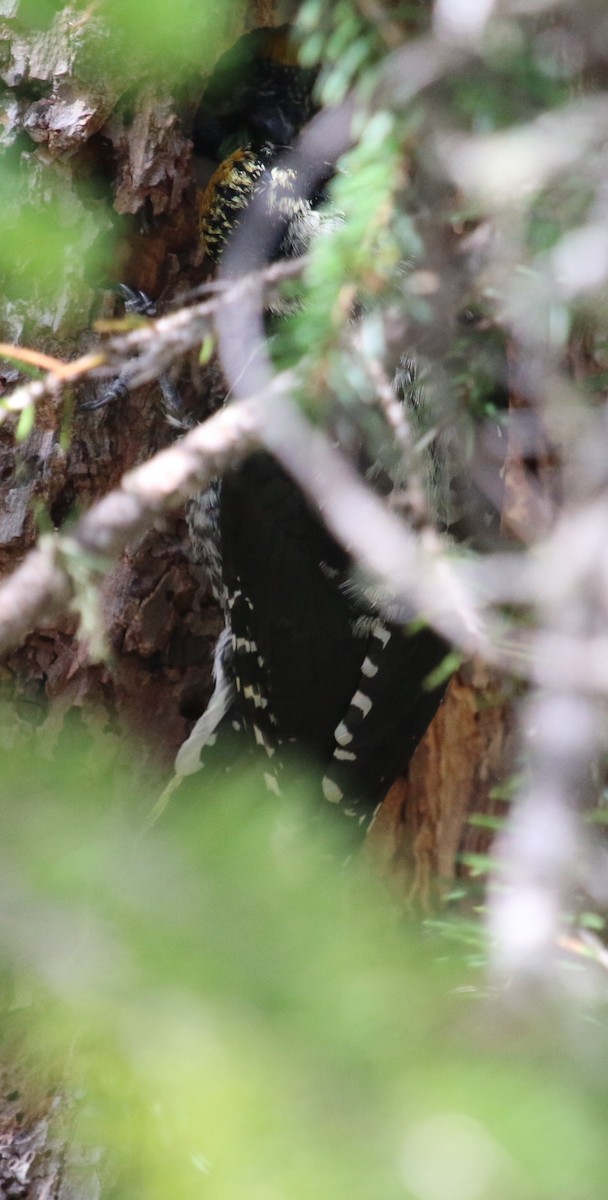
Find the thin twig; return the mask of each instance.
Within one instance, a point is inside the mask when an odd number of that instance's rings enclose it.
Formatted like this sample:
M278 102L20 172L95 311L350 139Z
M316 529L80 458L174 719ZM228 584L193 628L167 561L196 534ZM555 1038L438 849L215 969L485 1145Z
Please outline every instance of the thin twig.
M308 261L304 258L274 263L259 271L240 278L205 286L205 299L197 304L179 308L124 334L107 338L99 350L66 362L23 347L0 345L0 354L49 369L45 377L17 387L3 398L0 407L0 424L9 413L22 411L50 396L57 396L65 385L86 377L103 378L124 374L129 387L134 388L157 378L177 358L197 346L210 328L213 315L227 305L237 304L251 291L260 291L270 301L284 281L299 278Z

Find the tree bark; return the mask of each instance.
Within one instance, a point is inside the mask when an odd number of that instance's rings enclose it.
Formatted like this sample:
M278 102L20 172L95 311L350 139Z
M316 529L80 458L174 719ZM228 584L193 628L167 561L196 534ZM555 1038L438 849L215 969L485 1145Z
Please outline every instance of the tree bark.
M73 261L48 298L41 284L26 301L5 299L0 308L0 339L31 345L63 359L72 359L96 344L92 322L113 316L118 304L112 286L122 281L164 301L202 280L191 143L182 131L180 101L167 89L144 82L104 74L95 53L102 33L94 15L82 19L67 3L46 31L31 30L20 18L20 3L7 0L0 8L4 82L16 99L6 104L11 120L4 129L7 152L28 139L23 202L43 211L50 195L79 231L75 243L82 270ZM104 583L102 602L111 658L105 663L90 662L86 645L77 639L77 617L69 614L34 634L0 666L3 700L2 743L9 748L19 738L56 739L76 712L96 736L111 735L118 742L136 737L142 756L157 756L167 766L209 694L211 657L220 622L205 579L188 558L184 513L176 513L132 546ZM37 408L34 428L24 442L16 441L17 417L0 424L0 573L7 576L35 543L38 527L59 527L116 484L124 472L173 440L154 388L146 387L94 414L79 413L78 405L96 394L92 384L83 383L66 399L46 401ZM269 3L227 4L216 47L216 59L250 28L275 20ZM89 286L83 264L101 228L114 233L114 249L101 290ZM91 223L80 186L82 174L102 176L105 190L112 189L113 210L99 206ZM11 390L20 377L14 366L0 364L0 395ZM195 106L207 80L203 73L188 102ZM199 378L183 382L186 395L201 384ZM152 230L143 230L143 214L151 214Z

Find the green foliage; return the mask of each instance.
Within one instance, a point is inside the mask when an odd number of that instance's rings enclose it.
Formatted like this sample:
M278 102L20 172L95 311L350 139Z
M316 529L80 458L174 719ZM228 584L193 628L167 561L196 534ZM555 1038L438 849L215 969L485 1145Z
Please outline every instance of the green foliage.
M15 22L2 30L2 53L9 61L12 40L19 47L23 35L26 67L24 80L0 96L0 125L10 129L0 148L0 280L2 287L2 339L33 345L50 335L63 337L81 333L99 300L98 290L116 279L118 218L113 210L115 185L111 164L103 159L110 141L91 147L90 139L115 109L130 135L130 107L141 91L152 86L159 97L181 95L194 85L200 87L221 53L242 28L245 0L232 0L220 6L201 5L197 0L177 0L169 8L163 0L107 0L99 13L84 4L72 7L54 0L22 0L16 7ZM49 101L48 114L51 120L58 85L64 121L71 113L61 86L67 72L74 95L74 128L67 151L35 144L41 137L20 126L19 107ZM82 105L83 136L78 144L78 105ZM60 48L62 56L53 80L53 67ZM93 116L89 130L84 129L89 109ZM44 110L35 117L44 129ZM54 134L61 147L62 126Z
M427 677L424 684L425 690L431 690L448 681L454 673L462 664L462 655L455 651L447 654L437 668L431 673Z
M160 0L106 0L101 14L89 10L86 0L77 0L71 27L71 39L76 48L80 77L95 78L102 66L110 69L111 77L132 83L136 73L153 72L156 77L177 82L185 69L201 74L210 73L230 36L238 33L246 8L245 0L227 0L221 5L202 5L196 0L174 0L170 7ZM34 34L46 32L66 13L65 0L20 0L18 7L18 26ZM99 35L91 45L90 33L97 25Z
M78 330L82 325L82 315L91 305L93 294L90 286L104 279L108 254L112 244L112 222L107 208L85 184L76 184L62 163L43 164L33 155L25 154L18 158L5 156L0 175L0 275L9 330L12 322L23 332L20 340L26 343L41 336L41 326L33 324L35 312L45 331L54 331L61 322L66 331L71 324Z
M152 780L135 787L132 776L70 738L52 766L14 753L5 765L2 795L2 967L12 971L16 995L33 997L20 1016L14 1006L5 1016L6 1033L26 1017L30 1046L82 1096L75 1106L75 1140L102 1147L112 1195L154 1198L168 1195L238 1200L257 1196L386 1198L544 1200L601 1199L608 1162L605 1135L605 1088L600 1064L607 1054L602 1023L588 1026L577 1053L557 1012L543 1028L513 1026L501 1004L482 985L474 965L485 957L476 927L454 921L417 931L399 918L390 895L360 863L340 867L340 837L311 826L305 787L280 804L261 796L251 777L237 778L215 795L201 788L174 800L161 824L144 830Z
M476 434L484 417L495 417L505 403L507 337L520 330L535 344L562 351L576 322L599 334L605 321L605 304L560 294L563 257L571 271L603 254L601 229L593 251L593 223L601 207L602 179L595 149L573 169L550 165L560 143L559 119L552 132L537 122L566 111L584 85L584 47L572 34L567 16L543 15L534 4L490 19L462 68L441 71L436 82L410 92L408 70L416 69L416 60L400 57L410 38L427 31L434 15L430 5L359 4L344 0L329 6L321 0L304 0L296 22L302 62L319 65L318 97L324 105L338 105L351 89L358 103L352 127L357 144L342 159L330 192L330 209L344 221L337 231L316 246L305 278L304 307L281 332L280 362L303 359L305 366L304 404L319 415L321 397L331 395L329 418L335 404L350 410L369 403L374 392L365 358L384 362L391 355L381 336L367 353L355 353L347 330L354 306L366 314L399 311L403 322L403 344L422 368L429 361L431 382L426 386L427 428L451 427L465 469L477 454ZM498 215L496 247L473 247L476 227L492 208ZM573 129L572 138L592 139L592 113ZM476 325L467 329L462 319L474 312ZM603 374L588 388L601 390ZM584 242L577 253L579 228ZM585 242L587 220L592 226Z
M476 133L488 133L528 119L536 112L542 112L568 100L568 81L557 78L547 71L547 64L535 40L526 38L523 23L519 27L515 25L493 26L480 62L465 72L458 73L452 82L447 85L447 97L451 112L455 114L464 127Z
M35 410L32 404L23 409L18 420L15 432L15 437L17 444L25 441L29 436L34 426Z
M169 6L162 0L108 0L104 7L104 16L112 30L113 36L122 42L128 60L145 63L158 77L178 82L184 70L203 76L211 71L219 56L226 47L226 39L232 31L237 31L246 7L243 0L231 0L221 5L203 5L197 0L177 0Z
M323 105L330 106L341 102L350 88L360 86L369 91L375 79L376 69L386 56L387 48L382 19L391 17L390 9L380 5L368 10L366 6L341 0L330 5L323 0L305 0L299 9L295 25L296 35L300 42L301 61L306 65L320 64L319 96ZM404 37L424 27L428 19L422 5L400 5L397 15Z

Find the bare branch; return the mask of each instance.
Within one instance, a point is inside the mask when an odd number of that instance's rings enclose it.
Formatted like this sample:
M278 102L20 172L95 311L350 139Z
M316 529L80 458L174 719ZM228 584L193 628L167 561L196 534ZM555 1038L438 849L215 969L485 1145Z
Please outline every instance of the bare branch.
M74 593L69 562L76 555L92 555L102 569L116 559L128 542L148 528L158 514L176 506L185 495L206 484L229 464L235 463L256 444L256 419L259 404L254 400L249 404L229 406L190 433L181 443L162 452L124 477L120 487L105 497L88 512L67 537L46 538L0 588L0 653L4 654L18 644L34 627L68 606ZM276 388L285 385L281 379Z
M270 303L283 282L300 276L307 264L304 258L270 264L262 270L228 282L224 281L202 285L205 297L201 302L184 307L151 321L125 334L109 337L98 351L84 355L70 362L62 362L19 347L4 347L5 356L14 350L23 361L36 361L38 366L52 364L45 377L17 387L3 398L0 407L0 423L12 412L19 412L49 396L57 396L65 386L85 377L102 378L121 374L131 389L158 378L175 360L200 344L206 332L210 329L213 316L225 306L239 303L251 292L260 293Z
M584 841L579 812L594 797L593 768L602 741L605 714L596 703L571 690L554 689L536 694L520 712L520 735L529 760L526 779L515 801L510 820L494 847L498 864L489 903L489 927L494 940L494 965L502 974L515 975L519 984L549 983L555 980L565 913L571 908L574 891L579 881L579 863Z
M0 652L5 653L39 621L70 601L69 556L78 553L96 556L101 565L116 559L128 542L150 525L158 514L176 506L184 497L204 486L255 448L267 448L292 475L335 536L374 580L379 580L379 604L394 613L398 607L404 622L417 611L426 610L437 627L472 652L490 648L481 612L474 609L456 567L441 551L440 545L425 547L361 481L348 461L332 447L324 434L310 425L287 396L294 377L288 373L277 376L265 394L231 404L187 435L180 443L160 453L124 477L120 488L106 496L85 515L67 539L59 536L46 548L34 551L0 589ZM31 561L43 562L38 581Z

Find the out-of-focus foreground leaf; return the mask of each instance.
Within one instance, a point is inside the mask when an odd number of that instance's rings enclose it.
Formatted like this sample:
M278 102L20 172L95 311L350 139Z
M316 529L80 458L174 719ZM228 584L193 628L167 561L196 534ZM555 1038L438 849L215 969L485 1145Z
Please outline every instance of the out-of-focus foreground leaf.
M341 846L327 834L306 832L306 795L275 807L246 776L231 783L211 804L185 792L152 830L144 828L150 793L134 797L132 775L121 777L75 745L63 761L42 764L13 755L5 769L2 793L1 932L3 965L16 984L15 994L34 996L25 1012L30 1053L65 1076L67 1094L77 1092L75 1139L102 1148L113 1195L227 1198L414 1197L429 1200L601 1197L608 1164L604 1037L600 1023L567 1026L558 1020L533 1029L500 1016L505 1010L443 937L404 926L389 894L359 865L341 866ZM6 1017L7 1032L18 1018L13 1008Z

